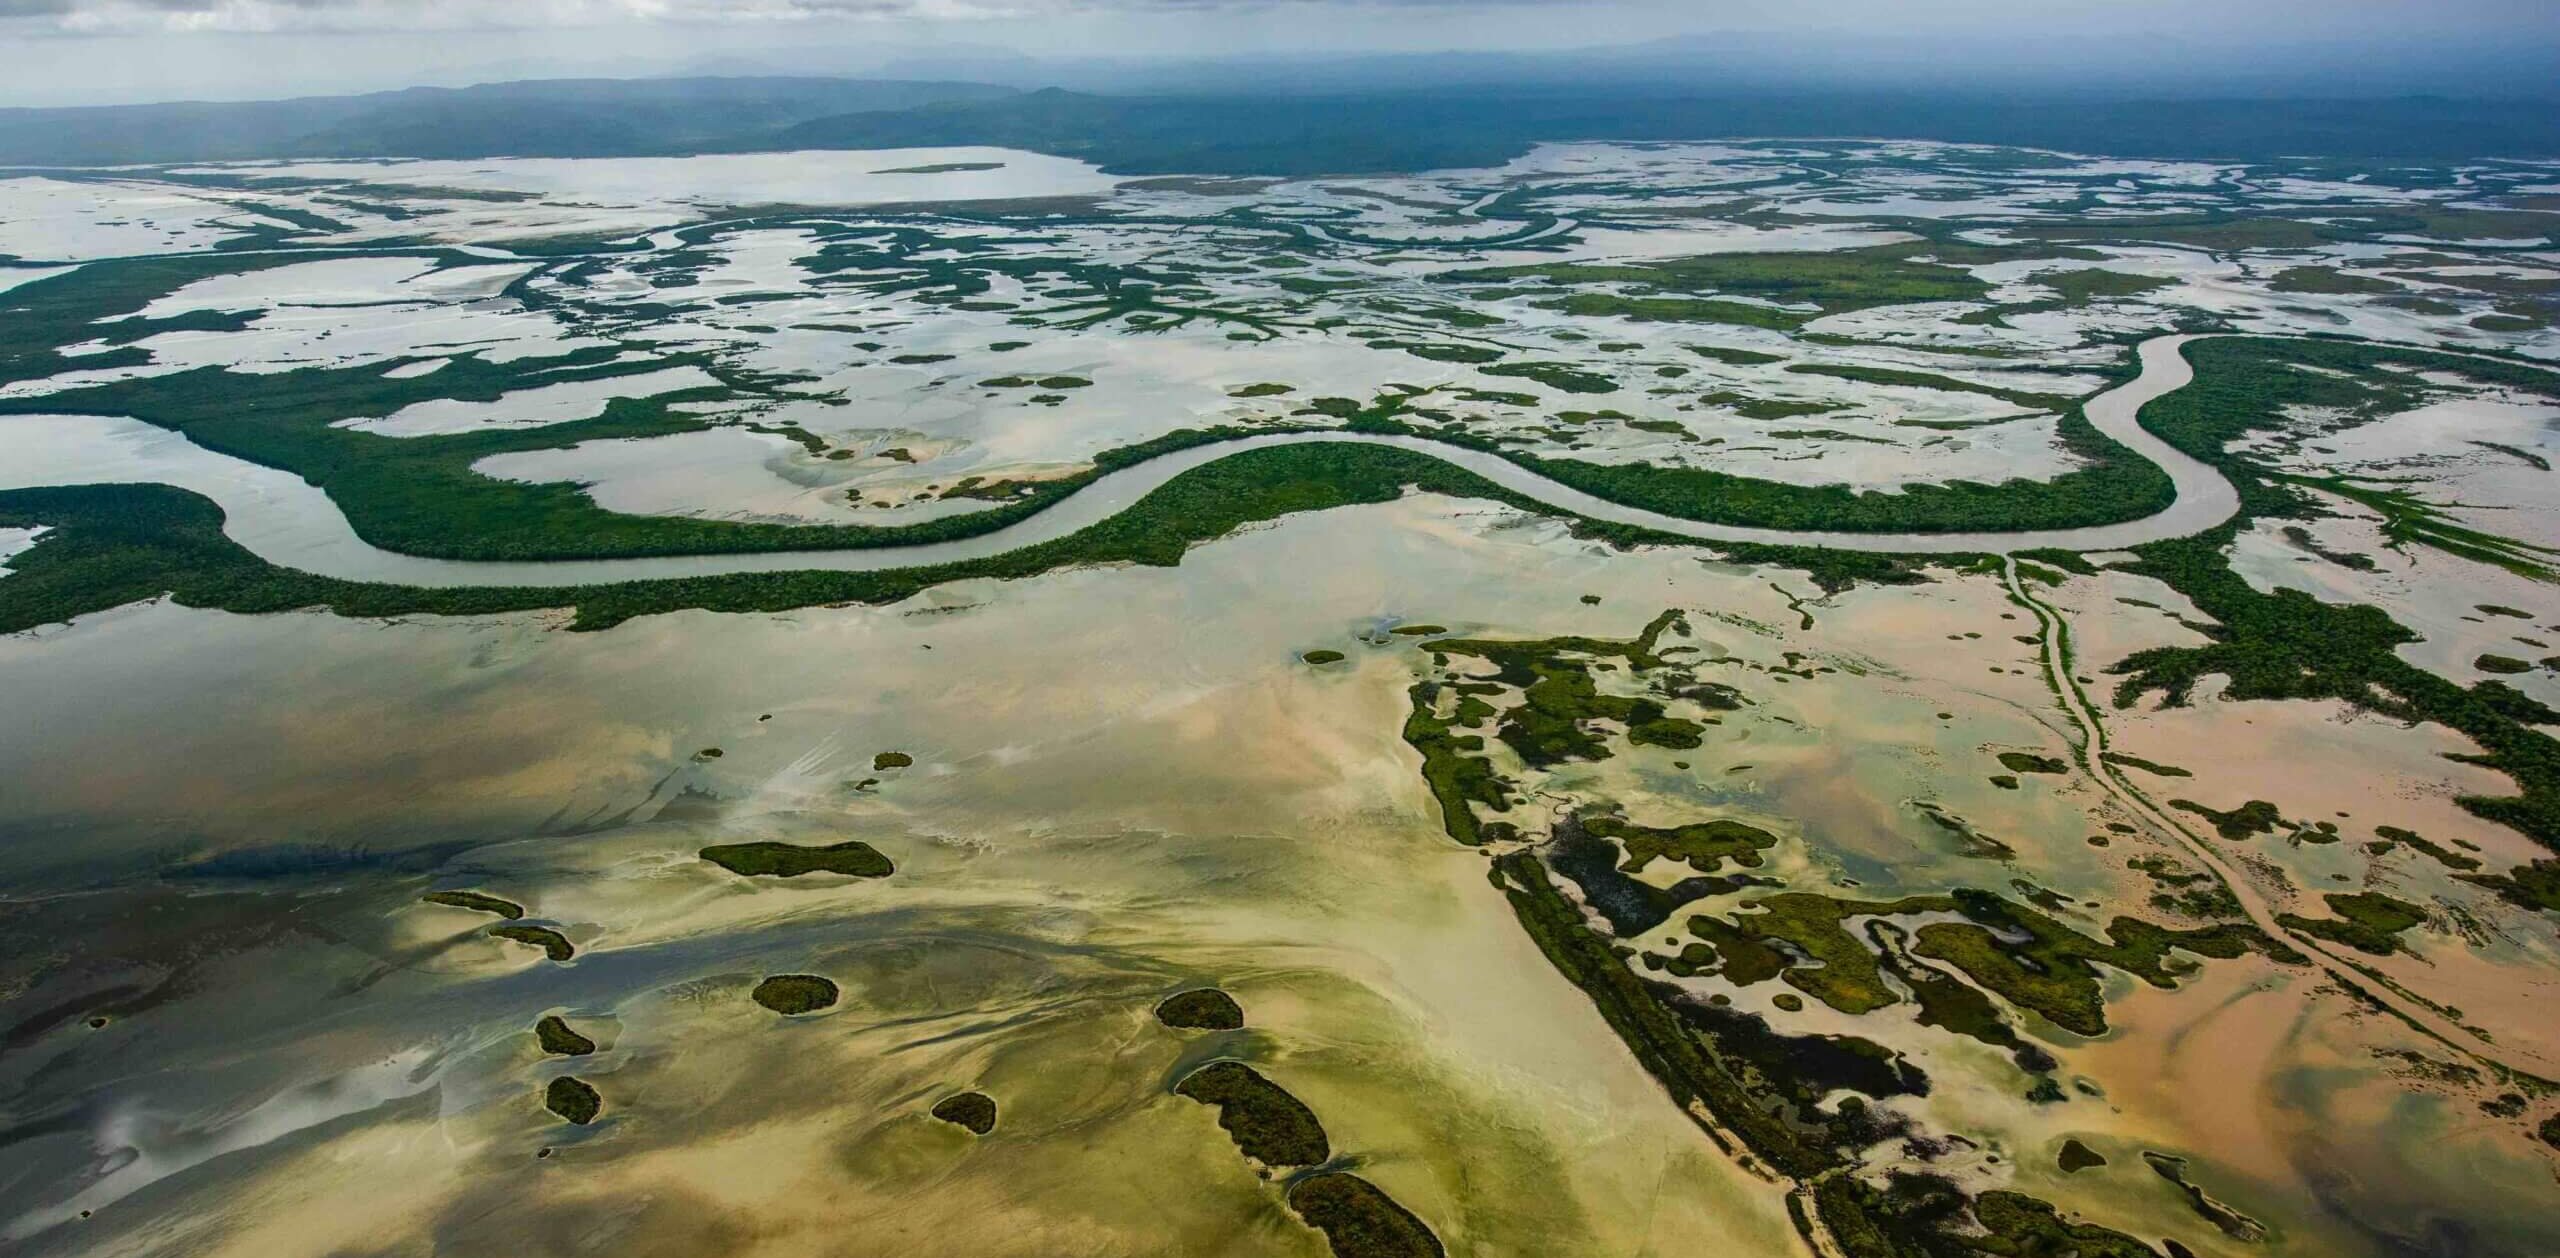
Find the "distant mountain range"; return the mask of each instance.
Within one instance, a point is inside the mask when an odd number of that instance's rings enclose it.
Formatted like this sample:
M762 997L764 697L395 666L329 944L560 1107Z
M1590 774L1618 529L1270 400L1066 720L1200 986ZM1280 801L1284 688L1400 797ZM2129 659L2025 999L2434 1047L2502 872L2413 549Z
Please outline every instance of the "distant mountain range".
M312 157L620 156L688 152L831 116L1016 96L1016 89L973 83L807 77L556 79L267 101L0 110L0 164L81 166Z
M1313 93L1272 91L1110 95L954 81L788 77L542 80L275 101L0 110L0 166L88 166L285 158L587 157L989 144L1084 158L1116 172L1291 175L1368 173L1498 164L1541 140L1880 137L2005 144L2131 157L2252 158L2307 156L2419 161L2560 156L2560 104L2551 100L2353 99L2129 99L2057 92L1992 96L1945 91L1745 90L1673 76L1635 83L1600 80Z

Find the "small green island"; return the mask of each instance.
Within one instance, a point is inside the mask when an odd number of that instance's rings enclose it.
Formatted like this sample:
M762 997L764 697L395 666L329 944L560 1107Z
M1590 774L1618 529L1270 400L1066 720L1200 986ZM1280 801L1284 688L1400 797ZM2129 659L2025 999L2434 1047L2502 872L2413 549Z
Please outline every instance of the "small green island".
M769 841L711 846L700 849L699 857L739 876L792 878L814 873L830 873L862 878L883 878L894 872L894 863L862 840L849 840L827 846L801 846Z
M1174 1089L1177 1094L1219 1109L1219 1124L1246 1156L1269 1167L1315 1166L1326 1161L1330 1155L1329 1140L1315 1115L1304 1103L1245 1064L1233 1061L1216 1061L1186 1076Z
M1289 1207L1324 1235L1335 1258L1443 1258L1446 1250L1424 1221L1366 1180L1344 1172L1322 1172L1296 1181L1288 1192Z
M768 977L758 983L750 995L755 1002L773 1011L787 1015L799 1015L831 1007L839 999L839 988L832 981L820 976L801 974L786 974Z
M1160 1023L1169 1028L1199 1030L1234 1030L1242 1028L1245 1021L1242 1009L1230 995L1217 988L1201 988L1177 993L1156 1005L1155 1016Z
M575 957L576 949L569 939L559 931L549 927L508 924L489 928L487 932L491 936L541 948L550 961L565 962Z
M595 1088L584 1081L573 1076L562 1075L551 1080L546 1089L544 1104L547 1109L569 1123L580 1125L592 1123L601 1112L601 1097Z
M525 916L525 910L520 904L494 896L467 890L433 891L421 897L423 903L493 914L512 921Z
M984 1136L993 1130L997 1117L996 1101L982 1092L969 1091L949 1096L936 1103L930 1111L932 1117L960 1127L977 1136Z
M598 1048L593 1040L575 1031L558 1015L546 1015L535 1024L534 1032L541 1049L546 1054L569 1056L591 1055Z

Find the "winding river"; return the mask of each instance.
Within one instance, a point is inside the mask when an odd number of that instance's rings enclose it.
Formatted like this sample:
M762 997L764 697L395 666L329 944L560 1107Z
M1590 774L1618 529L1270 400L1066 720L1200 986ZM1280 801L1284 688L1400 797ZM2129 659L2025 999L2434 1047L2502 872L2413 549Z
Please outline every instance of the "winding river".
M127 418L37 414L0 421L9 453L0 463L0 489L95 483L163 482L205 495L223 508L230 538L272 564L341 579L427 587L575 585L769 571L877 571L985 558L1066 536L1117 514L1182 473L1249 449L1314 442L1348 442L1394 446L1431 455L1557 511L1712 542L1765 543L1887 553L1983 553L2045 548L2112 550L2199 532L2229 519L2239 508L2236 491L2218 472L2151 435L2136 419L2144 404L2190 383L2193 371L2180 352L2189 336L2161 336L2141 344L2137 378L2086 400L2084 412L2098 430L2169 472L2177 493L2171 506L2149 517L2110 525L2042 531L1896 534L1793 531L1703 523L1613 503L1550 480L1490 453L1413 437L1334 433L1271 434L1187 449L1107 474L1040 513L974 537L899 547L562 561L470 561L419 557L382 550L362 540L326 493L295 475L206 450L177 433Z

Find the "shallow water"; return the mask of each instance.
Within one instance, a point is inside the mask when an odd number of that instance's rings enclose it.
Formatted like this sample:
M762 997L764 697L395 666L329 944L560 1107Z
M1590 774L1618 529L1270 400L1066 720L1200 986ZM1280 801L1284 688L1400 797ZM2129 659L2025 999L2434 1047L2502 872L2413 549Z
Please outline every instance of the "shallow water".
M226 534L270 562L339 578L436 587L479 585L551 586L753 571L872 571L986 557L1065 536L1116 513L1180 473L1243 449L1321 441L1351 441L1423 451L1565 512L1707 540L1810 545L1887 553L1971 553L2054 546L2080 550L2115 548L2202 531L2236 511L2238 498L2219 474L2152 437L2134 419L2142 403L2184 384L2192 376L2173 336L2145 343L2141 378L2086 403L2092 425L2170 471L2179 493L2175 504L2158 515L2120 525L2020 533L1880 534L1811 533L1702 524L1612 503L1552 482L1491 454L1415 438L1345 434L1270 434L1180 451L1110 473L1036 516L959 541L867 550L531 563L439 560L384 552L360 540L323 492L296 477L215 454L176 436L133 421L99 417L39 416L5 420L30 451L0 473L0 488L145 478L202 492L226 509Z

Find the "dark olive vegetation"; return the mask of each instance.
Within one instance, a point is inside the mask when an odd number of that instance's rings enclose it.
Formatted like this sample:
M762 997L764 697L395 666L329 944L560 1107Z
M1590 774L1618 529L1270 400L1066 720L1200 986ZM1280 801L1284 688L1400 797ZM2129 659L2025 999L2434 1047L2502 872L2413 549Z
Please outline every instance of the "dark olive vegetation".
M2059 1168L2066 1173L2076 1173L2082 1170L2102 1167L2108 1164L2107 1159L2076 1138L2066 1139L2058 1157Z
M1910 990L1920 1009L1915 1021L2007 1051L2021 1072L2044 1077L2059 1064L2043 1049L2020 1037L1997 1003L1982 990L1907 955L1907 938L1899 928L1877 921L1866 926L1867 937L1877 945L1882 969Z
M1303 653L1300 658L1306 663L1319 666L1339 662L1346 658L1343 652L1330 649L1317 649Z
M681 403L769 393L776 382L730 368L705 351L621 362L622 347L608 344L554 357L492 362L481 356L458 356L427 377L391 375L417 359L257 374L205 368L53 392L46 412L129 416L183 433L207 449L298 474L328 493L361 538L389 550L451 558L507 560L800 550L897 545L975 535L1035 512L1109 470L1236 433L1189 430L1101 454L1086 473L1036 484L994 509L905 526L788 525L627 514L603 509L575 484L505 482L471 470L484 457L603 439L647 437L703 429L711 421L673 409ZM628 375L681 365L696 366L724 383L642 399L615 399L599 417L546 426L393 438L334 425L347 419L386 416L423 399L493 402L516 388ZM50 346L94 338L86 322L31 323L28 311L66 318L130 308L203 274L251 269L251 259L233 258L223 266L142 267L107 261L12 291L13 317L0 322L0 375L61 362ZM482 261L428 250L420 258L454 265ZM0 401L0 413L31 413L21 399ZM115 366L108 355L77 360L88 368ZM1090 382L1059 376L1039 383L1055 388Z
M2105 763L2116 766L2137 769L2156 776L2185 778L2193 776L2191 772L2183 768L2161 764L2120 752L2110 750L2101 753L2101 758Z
M2560 1114L2555 1114L2544 1119L2537 1128L2537 1135L2545 1143L2556 1149L2560 1149Z
M1424 1222L1373 1185L1356 1176L1340 1172L1327 1172L1304 1177L1292 1185L1287 1197L1290 1208L1325 1235L1334 1258L1442 1258L1446 1250Z
M2273 802L2251 799L2235 810L2218 810L2191 800L2181 798L2168 801L2171 807L2192 813L2205 819L2223 839L2237 841L2272 833L2284 820Z
M1942 897L1916 897L1882 904L1837 900L1811 893L1787 893L1756 900L1727 919L1702 916L1689 919L1690 932L1706 942L1722 963L1719 972L1736 985L1747 986L1774 976L1843 1013L1859 1014L1896 1003L1899 998L1883 979L1876 956L1841 924L1851 916L1883 916L1954 909L1954 903Z
M2422 853L2446 868L2462 872L2477 871L2482 863L2475 858L2453 851L2405 828L2384 825L2375 827L2378 840L2387 851L2389 845L2404 845Z
M1586 395L1612 393L1620 386L1611 378L1563 363L1541 362L1520 362L1490 365L1482 368L1483 374L1527 379L1564 393Z
M828 1008L838 1002L839 990L833 982L821 976L788 974L768 977L759 982L750 994L755 1002L773 1011L787 1015L796 1015Z
M1269 1167L1315 1166L1327 1160L1331 1151L1325 1132L1312 1111L1292 1095L1243 1063L1219 1060L1185 1076L1174 1090L1178 1094L1219 1109L1219 1124L1245 1155Z
M521 905L501 898L467 890L450 890L429 893L421 897L422 902L475 911L490 913L509 920L520 919L526 912Z
M2231 570L2223 555L2239 523L2203 535L2144 546L2129 571L2169 583L2218 625L2212 644L2139 651L2115 666L2119 706L2156 692L2169 704L2184 703L2201 677L2228 676L2227 699L2335 699L2400 720L2439 723L2468 737L2483 750L2468 759L2512 777L2519 793L2508 797L2470 796L2457 801L2469 812L2511 828L2560 855L2560 742L2540 728L2560 719L2550 708L2494 678L2466 688L2409 664L2395 650L2417 636L2374 606L2323 603L2299 591L2259 592ZM2293 483L2222 451L2226 444L2253 431L2286 429L2288 408L2299 406L2360 414L2407 406L2418 397L2405 375L2379 370L2385 363L2441 371L2548 396L2560 396L2560 376L2530 365L2347 342L2277 342L2215 339L2190 343L2183 351L2197 369L2196 383L2145 406L2143 423L2172 444L2222 468L2241 490L2245 516L2298 517L2316 508ZM2560 860L2542 860L2499 875L2459 874L2524 908L2560 911ZM2408 540L2492 563L2512 563L2513 553L2481 550L2464 536L2419 532Z
M1784 361L1784 355L1734 348L1693 345L1686 347L1692 352L1707 358L1732 365L1744 366L1765 365Z
M39 379L74 369L104 369L144 365L150 355L131 343L162 332L244 326L242 317L221 312L194 312L162 320L133 317L157 299L198 280L308 261L310 257L280 253L242 256L199 254L91 262L72 272L32 281L9 290L5 307L0 309L0 384ZM102 337L117 349L74 358L59 353L63 347Z
M1621 848L1592 834L1575 815L1559 818L1541 854L1552 869L1574 882L1581 889L1584 901L1603 916L1619 939L1634 939L1664 922L1682 907L1706 896L1729 893L1753 886L1777 886L1776 880L1750 875L1692 876L1664 888L1628 875L1621 867ZM1662 965L1679 973L1677 958ZM1649 965L1661 959L1648 957Z
M2295 476L2275 479L2320 490L2370 508L2382 517L2382 537L2394 549L2416 544L2501 568L2527 578L2545 582L2560 581L2560 551L2462 525L2437 505L2427 502L2411 490L2358 484L2339 477L2319 478ZM2341 560L2350 566L2370 571L2370 565Z
M911 767L914 762L912 756L906 753L894 751L877 753L874 758L874 771L883 771L894 768Z
M2159 1252L2140 1240L2098 1225L2071 1223L2046 1201L2013 1191L1991 1190L1969 1198L1952 1182L1936 1175L1888 1172L1883 1187L1846 1175L1812 1188L1810 1213L1830 1232L1840 1251L1852 1258L2093 1258L2159 1258ZM1804 1230L1802 1198L1790 1198L1789 1210Z
M1835 1154L1763 1108L1758 1092L1675 1012L1661 989L1632 973L1610 943L1585 926L1580 911L1554 887L1533 854L1516 852L1495 859L1495 875L1523 926L1558 970L1591 998L1604 1019L1681 1105L1702 1104L1756 1156L1785 1174L1807 1178L1835 1165Z
M1980 891L1958 890L1952 897L1969 922L1927 924L1914 933L1913 954L1947 963L1983 988L2076 1034L2095 1036L2106 1031L2101 979L2094 966L2101 963L2163 989L2175 986L2176 974L2163 966L2172 949L2224 960L2255 950L2282 964L2303 964L2302 954L2246 924L2230 922L2177 931L2124 915L2109 922L2105 941L2079 934L2053 919Z
M1888 386L1910 387L1985 395L2031 410L2060 411L2072 406L2076 400L2069 396L2026 392L1967 382L1938 374L1858 365L1798 364L1787 368L1790 373L1814 375Z
M559 1015L546 1015L537 1022L534 1031L542 1051L547 1054L577 1056L593 1054L597 1046L591 1039L575 1031Z
M2244 909L2226 884L2216 875L2191 870L2171 857L2147 855L2127 860L2127 867L2145 874L2157 888L2149 898L2150 904L2165 911L2205 919L2236 918L2244 916Z
M509 924L491 927L486 932L492 936L542 948L550 961L565 962L574 957L576 950L573 944L557 930L545 927Z
M2060 758L2019 751L2000 752L1997 758L2004 768L2018 774L2062 774L2070 771L2068 762Z
M934 1118L959 1126L978 1136L984 1136L993 1130L997 1116L997 1106L992 1098L980 1092L970 1091L944 1098L932 1107L931 1114Z
M1991 1191L1971 1200L1945 1182L1898 1175L1881 1189L1852 1174L1860 1150L1891 1132L1861 1105L1843 1103L1830 1113L1802 1107L1799 1098L1824 1095L1800 1073L1814 1037L1768 1037L1756 1056L1746 1026L1766 1027L1746 1014L1719 1019L1709 1007L1633 974L1611 944L1585 926L1579 909L1557 891L1534 855L1516 851L1495 860L1496 877L1521 923L1558 971L1583 990L1625 1044L1683 1108L1695 1106L1713 1117L1707 1131L1718 1144L1797 1181L1799 1194L1789 1202L1800 1229L1808 1226L1802 1201L1853 1258L1946 1258L1979 1253L2079 1255L2083 1258L2157 1258L2147 1246L2107 1229L2064 1223L2047 1203L2017 1194ZM1968 1212L2007 1248L1987 1248L1968 1236ZM1834 1053L1863 1058L1850 1044L1838 1044ZM1887 1066L1882 1057L1867 1057L1874 1068ZM1898 1085L1909 1085L1909 1076L1894 1072Z
M2492 674L2513 675L2532 671L2534 665L2529 661L2492 653L2483 653L2474 660L2473 667L2479 671Z
M701 858L736 874L748 876L796 877L812 873L833 873L866 878L884 877L894 872L893 862L863 841L851 840L827 846L807 847L771 841L706 847L699 852Z
M2142 1158L2157 1174L2180 1188L2193 1211L2235 1240L2254 1242L2264 1238L2266 1231L2264 1225L2213 1197L2187 1176L2187 1159L2145 1150Z
M1154 1015L1161 1024L1171 1028L1221 1031L1241 1029L1245 1021L1242 1009L1230 995L1217 988L1203 988L1177 993L1156 1005Z
M1703 394L1699 400L1706 404L1729 409L1747 419L1772 421L1832 413L1848 408L1842 403L1758 397L1727 389Z
M1638 826L1612 815L1598 814L1581 818L1584 829L1593 836L1618 841L1626 854L1621 868L1627 873L1640 873L1658 857L1684 862L1699 873L1718 873L1727 859L1753 869L1763 865L1762 853L1776 845L1778 836L1758 827L1726 818L1667 828Z
M1660 701L1600 694L1591 673L1591 661L1601 658L1623 658L1640 671L1658 662L1652 651L1663 633L1681 621L1677 612L1664 612L1635 641L1619 642L1573 637L1537 642L1447 639L1426 644L1436 654L1474 656L1496 664L1499 684L1521 688L1523 702L1510 709L1495 735L1532 767L1606 758L1605 742L1590 722L1607 719L1624 725L1632 742L1676 749L1701 746L1704 729L1695 722L1669 716Z
M1822 314L1834 314L1883 305L1980 299L1989 288L1965 269L1911 260L1926 247L1898 244L1866 249L1819 253L1714 254L1649 263L1553 263L1454 272L1441 278L1456 284L1510 284L1538 280L1559 286L1555 307L1577 313L1732 323L1790 329ZM1818 312L1782 310L1741 302L1713 300L1720 295L1817 306ZM1626 285L1632 296L1622 297L1593 292L1571 293L1561 285Z
M1537 504L1427 455L1381 447L1310 444L1245 451L1180 475L1127 510L1076 534L986 559L880 572L771 572L556 588L422 588L341 581L268 565L223 535L221 510L195 493L157 485L86 486L0 491L0 527L45 527L52 530L11 560L11 576L0 584L0 632L14 632L165 594L186 605L252 613L322 606L346 615L475 614L575 606L575 629L602 629L638 615L688 608L759 613L837 602L890 603L958 579L1024 577L1072 565L1124 562L1173 567L1193 542L1224 536L1243 524L1342 505L1391 501L1414 489L1497 501L1534 511ZM1624 543L1661 540L1640 530L1585 524L1586 532Z
M2378 892L2334 893L2323 896L2335 917L2317 920L2290 913L2280 914L2277 919L2284 928L2354 948L2371 955L2389 955L2404 948L2399 935L2425 921L2425 913L2417 906Z
M551 1079L545 1093L545 1108L572 1124L585 1125L594 1121L601 1111L601 1098L596 1089L582 1080L566 1075Z
M2279 272L2271 279L2270 288L2278 293L2332 294L2396 294L2406 291L2402 286L2380 278L2334 267L2294 266Z

